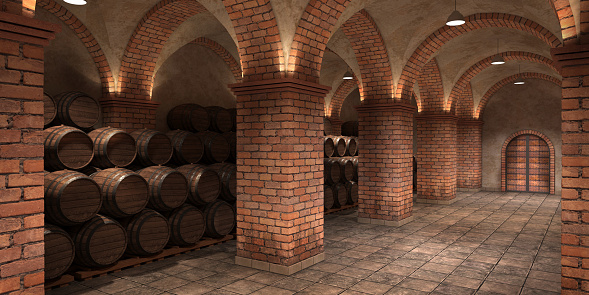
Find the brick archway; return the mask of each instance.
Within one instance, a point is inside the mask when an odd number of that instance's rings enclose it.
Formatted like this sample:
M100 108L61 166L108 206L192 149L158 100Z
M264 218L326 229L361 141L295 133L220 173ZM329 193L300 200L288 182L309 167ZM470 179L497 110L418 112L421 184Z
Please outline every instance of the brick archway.
M64 22L80 39L90 54L97 68L100 77L103 97L108 97L114 93L115 89L114 81L111 69L107 60L99 44L92 34L82 22L77 17L64 7L52 0L41 0L37 2L38 6L46 10Z
M419 87L420 96L416 98L419 109L420 112L431 113L444 113L444 88L442 83L442 79L436 58L433 58L423 67L417 80Z
M351 80L346 80L341 83L331 99L330 105L328 109L326 105L325 115L338 120L339 120L341 108L346 98L351 92L357 88L359 83L355 77Z
M492 66L491 64L492 60L495 55L486 58L478 62L469 68L459 79L454 86L447 100L445 108L451 110L453 114L457 107L461 102L459 102L460 98L464 98L468 96L460 96L466 89L472 79L484 70ZM546 65L556 72L558 72L552 60L541 55L522 51L507 51L500 54L504 57L505 61L519 60L524 61L530 61ZM475 109L470 112L474 113Z
M539 79L548 81L553 83L559 86L562 86L562 81L552 76L544 74L534 73L528 72L524 72L524 73L513 75L509 77L505 78L497 83L488 90L481 100L477 109L475 113L475 118L478 119L482 117L485 109L491 97L498 91L506 85L514 82L520 75L525 79Z
M240 65L235 59L223 46L216 42L210 39L204 37L200 37L189 43L193 44L198 45L209 49L218 55L222 59L223 59L231 71L233 75L237 82L242 82L242 70Z
M471 15L465 18L466 24L461 26L453 27L445 26L439 29L424 40L416 49L407 62L401 74L397 89L395 93L396 100L405 97L410 97L413 86L422 68L430 59L444 44L457 37L469 32L480 29L496 27L510 28L526 32L542 40L552 48L563 46L558 38L547 29L535 22L522 17L509 14L499 13L480 13Z
M190 17L207 10L195 0L162 0L149 10L139 23L130 39L123 56L119 78L120 89L118 96L124 98L149 100L151 95L155 66L158 57L165 43L178 26Z
M534 130L521 130L513 134L506 139L502 147L501 154L501 187L502 191L506 191L507 184L506 183L506 151L509 143L517 137L523 135L534 135L541 138L548 146L550 153L550 179L549 183L550 187L550 194L555 194L555 150L553 145L550 139L542 133Z
M554 10L559 22L562 34L564 44L572 44L576 43L577 39L577 32L575 24L575 21L570 3L570 0L550 0L549 2Z

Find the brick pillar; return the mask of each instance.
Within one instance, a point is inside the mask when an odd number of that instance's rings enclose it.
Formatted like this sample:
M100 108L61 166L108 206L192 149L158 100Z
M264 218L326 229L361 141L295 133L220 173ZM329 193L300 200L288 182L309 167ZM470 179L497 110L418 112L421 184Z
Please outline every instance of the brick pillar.
M413 204L412 162L413 150L413 118L416 108L405 104L371 104L371 100L364 100L362 104L357 107L359 118L359 188L358 221L362 223L367 223L392 226L400 226L413 220L412 212Z
M43 147L42 139L43 117L44 48L60 28L60 26L21 16L0 12L0 236L0 294L11 293L43 294L44 286L44 239Z
M428 114L417 116L417 150L416 154L417 168L417 186L418 202L422 202L438 204L450 204L454 202L456 197L457 153L457 117L449 115L442 115Z
M589 257L588 253L589 239L589 215L586 210L589 206L589 67L589 45L568 45L564 47L552 49L552 54L560 73L563 77L562 90L562 180L562 259L562 294L579 294L583 291L589 291Z
M109 98L101 100L103 120L103 126L109 126L115 128L120 128L130 132L139 129L155 129L156 125L156 110L160 103L151 101L134 99Z
M480 190L482 186L482 133L483 121L471 119L461 119L458 121L457 132L457 186L459 189Z
M236 264L288 275L324 260L323 231L323 109L324 97L330 88L316 84L293 79L277 79L242 83L230 85L237 98L237 187L238 191L237 210L237 249Z
M329 119L332 125L332 133L335 135L341 135L343 121L339 120L339 118L331 117Z

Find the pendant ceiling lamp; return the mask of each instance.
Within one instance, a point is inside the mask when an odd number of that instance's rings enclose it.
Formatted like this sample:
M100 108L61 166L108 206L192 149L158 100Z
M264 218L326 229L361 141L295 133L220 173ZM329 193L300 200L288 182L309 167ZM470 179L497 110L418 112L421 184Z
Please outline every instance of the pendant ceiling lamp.
M519 66L519 77L515 80L514 84L517 85L524 85L525 83L525 82L522 76L521 75L521 66Z
M343 78L343 80L350 80L354 79L354 77L350 69L348 69L344 75Z
M451 26L459 26L465 24L464 16L457 10L456 5L457 7L456 1L458 0L455 0L455 9L448 18L446 24L446 25Z
M499 38L497 41L497 53L493 58L491 64L494 65L500 65L505 64L505 60L504 59L499 53Z
M85 5L88 3L84 0L64 0L64 2L69 4L76 5Z

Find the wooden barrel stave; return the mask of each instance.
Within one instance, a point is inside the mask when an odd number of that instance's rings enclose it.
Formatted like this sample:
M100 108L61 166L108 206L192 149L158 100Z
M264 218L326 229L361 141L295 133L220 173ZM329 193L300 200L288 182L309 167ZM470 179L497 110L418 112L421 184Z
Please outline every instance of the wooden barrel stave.
M147 181L149 198L147 207L159 211L170 211L181 206L186 201L188 193L188 184L185 175L171 168L163 166L151 166L136 172Z
M227 132L222 134L229 144L230 148L229 158L228 159L231 163L235 163L237 158L236 155L236 150L237 140L236 133L234 132Z
M327 137L324 138L324 154L326 158L329 158L334 156L335 150L335 143L332 137L327 136Z
M90 128L97 124L99 120L101 112L100 104L98 100L84 93L75 91L73 92L66 92L55 96L57 113L55 121L62 124L71 126L82 129Z
M125 167L131 164L135 159L137 151L135 140L133 137L121 129L108 127L104 127L92 131L87 135L93 140L95 155L92 161L92 165L101 168Z
M136 214L145 208L148 203L149 198L148 191L148 185L143 177L130 170L119 168L110 168L95 173L91 177L101 188L103 199L103 204L100 213L117 218L121 218Z
M345 184L341 183L337 183L332 186L332 188L334 196L334 201L336 208L338 208L346 204L348 195Z
M187 201L196 206L204 205L215 201L219 196L221 189L221 181L217 173L207 166L195 164L185 165L177 168L177 170L185 176L188 182L189 192Z
M59 170L70 169L72 170L81 169L88 165L92 160L94 153L92 140L86 134L80 130L69 126L55 126L47 129L43 131L44 141L44 160L46 169L51 170Z
M44 96L44 126L46 127L50 125L54 120L56 116L57 112L56 103L54 99L48 94L44 92L43 98Z
M161 251L167 244L170 236L169 226L167 218L155 211L150 209L145 209L131 217L121 220L121 225L126 229L128 245L125 253L133 255L146 256L155 254Z
M333 191L332 187L328 185L324 185L324 207L326 210L331 209L334 207L335 203Z
M221 133L230 132L233 128L233 119L231 113L226 109L222 107L216 106L210 106L205 108L208 112L210 121L210 125L209 130Z
M204 154L204 147L203 143L199 137L190 132L181 130L174 130L176 131L171 131L166 134L171 141L173 148L173 154L172 161L176 164L181 165L198 163L202 158Z
M352 205L358 203L358 186L357 182L351 181L346 183L347 197L347 203L348 205Z
M340 173L339 181L342 182L352 181L354 177L354 165L350 157L344 157L340 158L333 158L339 163Z
M324 134L325 136L330 135L334 135L333 129L332 125L331 120L328 119L330 118L324 117Z
M214 202L209 204L205 207L204 213L206 224L205 235L209 237L218 238L223 237L229 234L235 226L236 222L235 215L235 211L231 205L221 200L218 200Z
M137 152L136 163L146 167L165 164L171 160L173 153L173 149L171 141L165 134L155 130L147 129L135 130L130 135L136 140Z
M170 110L167 116L167 122L170 129L174 130L178 129L193 132L197 132L209 130L210 122L209 116L207 110L203 107L199 105L195 104L183 104L177 106Z
M44 271L46 280L56 279L68 270L74 260L75 254L75 247L72 239L67 232L56 226L45 222L44 231L44 246L45 250L44 255L45 267Z
M224 200L229 203L235 203L237 196L237 177L236 179L237 166L233 164L225 163L218 163L208 166L212 169L217 172L221 181L222 187L220 197Z
M222 134L208 131L196 133L198 137L199 136L205 147L205 152L204 156L201 161L202 162L207 164L211 164L225 162L229 157L231 150L230 145Z
M79 227L70 228L69 232L74 242L76 255L73 263L90 268L99 268L111 265L120 259L123 255L127 246L127 241L125 229L115 220L105 216L97 215Z
M326 183L331 184L329 185L340 182L341 172L341 168L337 158L327 158L329 159L324 159L324 176Z
M166 214L170 228L170 237L168 245L181 246L187 246L195 244L201 239L204 234L205 228L205 219L203 214L200 210L193 206L186 204Z

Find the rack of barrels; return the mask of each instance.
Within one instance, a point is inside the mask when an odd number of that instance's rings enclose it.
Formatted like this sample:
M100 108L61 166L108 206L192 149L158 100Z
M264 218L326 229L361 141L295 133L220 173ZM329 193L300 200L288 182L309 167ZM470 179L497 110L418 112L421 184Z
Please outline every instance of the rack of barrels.
M352 205L358 203L358 156L358 144L357 137L333 136L326 136L324 139L324 153L325 157L324 162L324 206L326 210L338 208L348 205Z
M93 129L100 112L99 102L82 93L68 93L52 98L46 94L44 142L46 171L44 181L46 227L45 232L45 280L57 279L74 265L82 269L98 269L108 267L125 257L139 257L155 255L167 247L195 245L203 236L220 238L230 234L235 226L236 168L228 134L235 126L234 113L218 107L205 109L206 113L193 117L193 112L181 109L180 114L168 119L171 128L176 128L175 122L205 125L205 119L210 123L196 130L176 130L166 133L145 129L128 133L120 129L108 127Z

